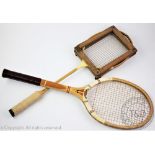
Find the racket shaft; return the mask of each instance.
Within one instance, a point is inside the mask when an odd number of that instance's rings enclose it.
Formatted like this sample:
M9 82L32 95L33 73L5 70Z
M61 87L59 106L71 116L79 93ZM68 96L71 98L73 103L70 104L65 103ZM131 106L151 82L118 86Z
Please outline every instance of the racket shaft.
M40 86L41 80L41 78L39 78L25 74L13 71L6 69L4 69L2 75L3 78L8 78L19 81L24 82L35 85ZM82 60L79 66L75 68L66 74L62 77L57 80L56 82L59 82L63 80L75 72L81 68L87 67L89 66L85 63L86 62Z

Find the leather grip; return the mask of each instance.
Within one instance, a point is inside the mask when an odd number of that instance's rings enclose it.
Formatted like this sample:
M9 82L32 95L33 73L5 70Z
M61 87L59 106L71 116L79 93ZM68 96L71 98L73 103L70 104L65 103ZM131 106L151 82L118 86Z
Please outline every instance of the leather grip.
M39 78L28 75L16 72L5 69L4 68L2 75L2 77L7 78L14 79L15 80L24 82L32 84L39 86L40 86L41 80L41 78Z

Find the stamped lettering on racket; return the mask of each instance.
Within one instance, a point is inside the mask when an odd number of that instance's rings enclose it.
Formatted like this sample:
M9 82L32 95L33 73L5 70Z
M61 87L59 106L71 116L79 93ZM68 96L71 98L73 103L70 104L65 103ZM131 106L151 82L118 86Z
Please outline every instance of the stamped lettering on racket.
M132 97L128 99L122 106L121 111L121 115L122 123L126 124L127 125L133 125L137 123L138 121L139 123L145 120L149 112L149 107L147 103L146 105L146 99L143 97Z

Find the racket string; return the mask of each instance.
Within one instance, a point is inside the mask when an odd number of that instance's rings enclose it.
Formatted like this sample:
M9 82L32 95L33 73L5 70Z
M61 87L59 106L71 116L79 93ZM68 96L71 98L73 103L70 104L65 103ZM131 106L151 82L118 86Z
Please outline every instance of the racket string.
M112 34L109 34L104 38L99 41L91 46L85 49L85 53L87 56L97 68L100 68L106 65L114 60L123 54L127 52L128 49Z
M144 121L147 117L150 111L150 108L147 100L143 94L139 91L133 87L132 86L119 82L110 81L99 84L98 84L90 89L87 93L87 98L89 103L98 116L107 121L113 124L127 126L135 125L140 123Z

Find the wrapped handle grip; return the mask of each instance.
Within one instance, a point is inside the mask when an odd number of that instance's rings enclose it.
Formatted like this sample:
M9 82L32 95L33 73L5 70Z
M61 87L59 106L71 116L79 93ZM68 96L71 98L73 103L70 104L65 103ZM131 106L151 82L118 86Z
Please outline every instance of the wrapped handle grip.
M16 72L5 69L4 68L2 75L2 77L7 78L14 79L15 80L24 82L32 84L39 86L40 86L41 80L41 78L39 78L28 75Z
M18 114L23 111L31 105L37 100L43 96L41 95L45 92L43 91L38 91L34 93L19 103L15 106L9 110L9 111L12 116L13 117L17 115Z

